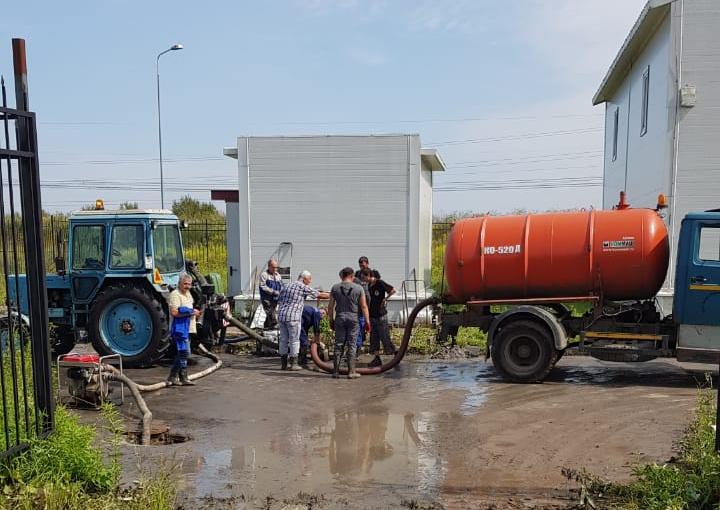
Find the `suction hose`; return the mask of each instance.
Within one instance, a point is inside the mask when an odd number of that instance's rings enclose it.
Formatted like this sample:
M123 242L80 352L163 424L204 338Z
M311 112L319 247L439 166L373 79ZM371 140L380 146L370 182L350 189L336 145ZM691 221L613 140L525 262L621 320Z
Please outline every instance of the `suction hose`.
M278 343L272 341L266 338L255 331L231 315L227 313L224 317L225 320L233 325L239 329L245 334L249 337L261 343L265 346L272 349L276 350L280 349Z
M119 381L125 384L129 389L139 408L143 415L142 422L142 426L141 445L150 445L152 414L142 396L141 392L155 391L170 386L169 382L165 381L149 385L139 385L123 374L121 374L117 368L111 365L104 364L103 369L105 372L104 377L109 380ZM222 366L222 361L215 355L206 349L204 345L199 344L198 348L202 354L215 362L213 365L199 372L194 373L188 376L188 379L195 380L210 374L218 369Z
M393 368L399 364L405 355L411 338L415 320L420 312L428 306L435 305L441 301L436 297L432 297L421 301L414 307L409 316L405 326L403 338L401 344L394 357L389 361L378 367L360 367L356 369L356 372L362 375L373 375L382 373ZM322 370L326 372L331 373L333 369L332 363L322 361L319 356L317 350L317 343L312 342L310 351L313 362ZM347 374L347 369L340 369L340 374Z
M142 419L142 424L141 445L150 445L151 432L152 414L141 395L139 386L126 376L113 368L105 374L105 378L109 380L113 380L122 382L127 386L136 402L143 416ZM103 367L106 368L110 366L108 365Z
M222 361L214 354L207 350L203 344L199 344L198 349L202 355L209 358L215 362L213 365L199 372L188 375L188 380L195 380L210 374L218 369L222 366ZM169 381L163 381L148 385L144 385L136 383L132 380L128 379L133 385L137 387L140 392L147 392L159 390L170 386ZM109 365L103 365L103 369L116 374L120 374L116 367Z

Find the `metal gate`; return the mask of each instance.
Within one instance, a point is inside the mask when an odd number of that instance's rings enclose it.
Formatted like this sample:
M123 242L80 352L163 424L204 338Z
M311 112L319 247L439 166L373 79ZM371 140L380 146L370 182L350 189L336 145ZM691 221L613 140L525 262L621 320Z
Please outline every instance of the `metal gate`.
M0 78L2 98L0 105L0 228L0 267L3 277L0 283L0 429L0 457L14 454L25 448L29 440L51 432L53 425L53 402L51 384L50 351L42 230L42 219L35 114L29 111L24 39L12 39L16 108L9 108L4 77ZM20 314L18 307L8 299L10 286L14 287L13 294L27 300L28 315Z

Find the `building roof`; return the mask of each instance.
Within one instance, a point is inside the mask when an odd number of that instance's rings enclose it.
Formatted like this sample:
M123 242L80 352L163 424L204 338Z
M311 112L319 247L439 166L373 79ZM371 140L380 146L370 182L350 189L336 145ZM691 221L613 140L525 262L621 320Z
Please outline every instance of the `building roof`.
M436 149L421 148L420 154L421 156L421 161L432 171L445 171L446 167L444 162ZM225 147L223 150L223 155L234 159L238 159L238 151L237 147ZM368 135L372 137L377 135ZM330 136L336 136L335 134ZM388 136L394 136L393 134Z
M622 83L629 71L633 63L644 49L646 45L670 10L670 4L677 0L648 0L612 63L592 100L592 104L596 105L607 101Z
M444 162L436 149L421 148L421 161L432 171L445 171L446 169Z

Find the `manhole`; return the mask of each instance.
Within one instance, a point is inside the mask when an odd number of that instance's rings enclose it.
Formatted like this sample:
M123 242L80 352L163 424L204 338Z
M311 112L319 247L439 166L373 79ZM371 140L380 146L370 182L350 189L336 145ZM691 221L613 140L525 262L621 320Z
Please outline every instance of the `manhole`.
M166 445L183 443L191 439L188 435L170 432L170 427L164 422L160 421L153 421L151 424L150 436L151 434L150 445ZM142 423L140 420L134 429L127 430L125 433L131 443L141 444L142 434Z

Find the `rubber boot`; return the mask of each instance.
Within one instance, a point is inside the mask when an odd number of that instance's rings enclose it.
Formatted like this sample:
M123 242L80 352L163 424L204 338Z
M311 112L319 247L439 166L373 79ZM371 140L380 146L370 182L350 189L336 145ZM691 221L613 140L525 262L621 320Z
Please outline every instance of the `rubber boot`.
M362 376L358 373L356 371L356 357L354 356L349 356L348 359L348 371L347 378L350 379L356 379Z
M174 366L173 366L167 379L167 383L171 386L179 386L180 384L180 380L178 376L179 372L179 368Z
M382 365L382 360L379 354L376 354L373 359L368 365L370 367L378 367Z
M336 379L339 378L339 368L341 359L340 356L335 356L334 360L333 367L332 377Z
M297 357L293 356L292 355L289 359L289 363L288 370L293 371L298 371L303 369L299 366L297 362Z
M194 386L197 384L190 380L189 380L187 372L187 368L184 368L180 370L180 385L183 386Z
M281 355L281 370L287 370L288 368L288 355Z
M303 345L300 349L298 361L300 367L307 369L308 367L307 351L307 347Z

